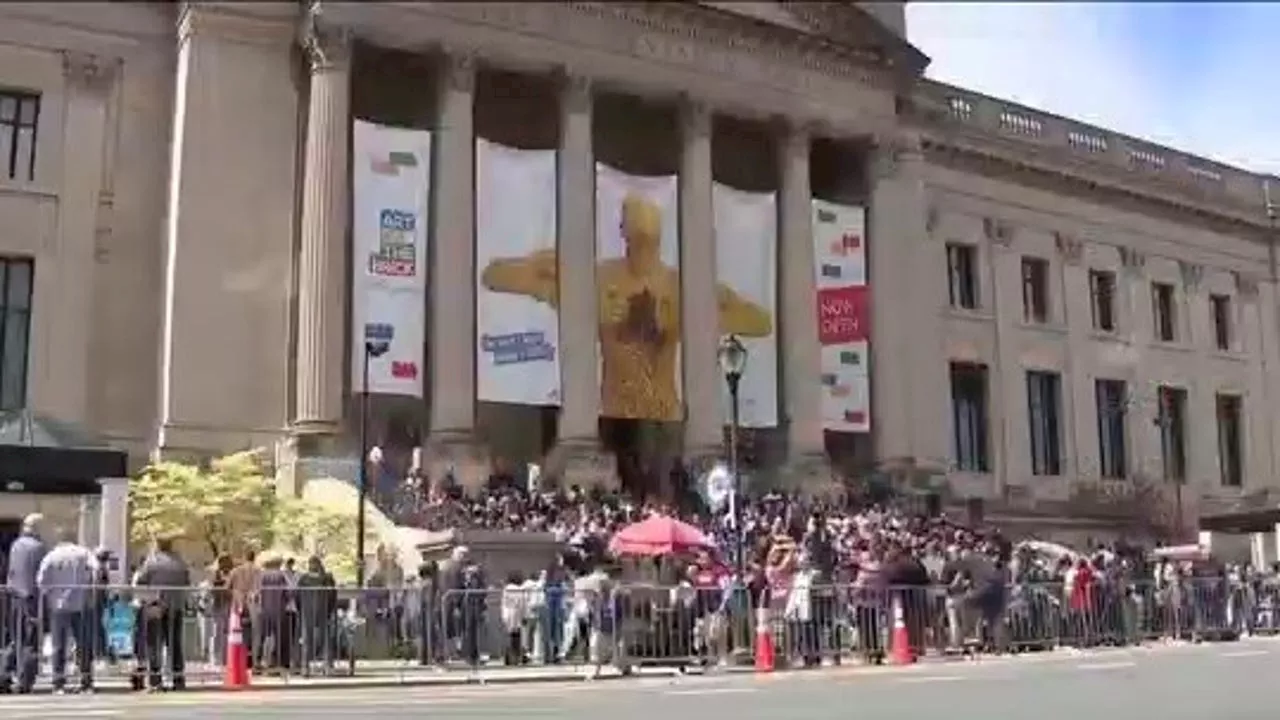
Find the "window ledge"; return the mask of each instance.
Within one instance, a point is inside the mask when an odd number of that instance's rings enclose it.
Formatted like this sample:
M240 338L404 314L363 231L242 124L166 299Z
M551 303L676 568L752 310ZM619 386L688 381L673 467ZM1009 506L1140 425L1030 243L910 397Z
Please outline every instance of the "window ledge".
M1151 349L1184 353L1192 353L1196 349L1191 345L1181 341L1165 341L1153 339L1150 343Z
M1210 353L1212 357L1216 359L1239 363L1248 361L1249 357L1248 353L1242 350L1223 350L1215 348Z
M942 315L951 319L975 322L989 322L994 320L994 315L986 310L980 308L971 310L952 306L947 306Z
M1066 335L1068 330L1065 325L1052 321L1041 323L1022 320L1017 323L1018 328L1025 331L1038 332L1060 335Z

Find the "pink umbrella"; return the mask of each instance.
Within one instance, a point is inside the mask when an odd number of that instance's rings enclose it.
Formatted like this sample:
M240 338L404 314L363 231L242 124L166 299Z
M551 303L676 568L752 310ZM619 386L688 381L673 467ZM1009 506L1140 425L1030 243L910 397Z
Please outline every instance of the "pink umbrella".
M616 555L661 556L693 550L710 549L715 545L703 532L688 524L667 516L655 515L647 519L624 528L614 535L610 543L610 550Z

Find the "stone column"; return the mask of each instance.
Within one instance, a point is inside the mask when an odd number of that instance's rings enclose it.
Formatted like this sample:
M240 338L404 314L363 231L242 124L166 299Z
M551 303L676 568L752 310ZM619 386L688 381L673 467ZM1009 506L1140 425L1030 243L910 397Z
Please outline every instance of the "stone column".
M779 253L780 358L783 376L783 404L788 443L788 474L793 484L824 478L826 463L821 402L821 355L818 336L816 289L812 232L812 199L810 169L811 135L807 127L789 124L783 130L779 148L780 192L778 237L783 251Z
M428 440L429 475L437 480L451 468L459 484L477 487L488 475L475 436L475 337L474 152L475 144L473 113L475 66L473 55L462 53L445 56L439 86L439 116L434 138L432 230L429 323L430 434Z
M98 481L101 488L101 494L98 504L99 517L98 524L98 545L110 551L117 563L110 569L110 577L113 585L122 585L127 581L128 557L128 502L129 478L103 478Z
M686 99L681 108L682 146L679 194L681 279L683 396L685 408L684 455L694 460L698 470L721 454L723 439L720 385L723 381L717 367L717 349L721 333L716 298L716 266L713 202L712 140L712 114L706 105Z
M296 388L294 433L312 438L336 435L342 419L344 390L347 385L344 371L346 351L345 310L350 286L345 272L349 198L350 46L346 33L316 28L304 38L311 72L302 203L297 314Z
M587 77L565 74L559 98L560 127L557 186L558 253L561 282L559 299L562 385L562 404L558 427L558 446L549 463L548 472L559 475L565 484L585 486L603 483L613 487L617 480L613 461L600 446L598 434L600 405L596 276L595 199L595 176L593 142L593 99L591 82Z

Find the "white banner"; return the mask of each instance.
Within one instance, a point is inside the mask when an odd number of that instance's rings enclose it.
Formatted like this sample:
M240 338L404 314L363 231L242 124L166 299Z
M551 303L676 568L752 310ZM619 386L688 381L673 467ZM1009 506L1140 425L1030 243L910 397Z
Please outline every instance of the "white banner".
M532 405L559 405L561 388L558 330L557 202L557 154L555 150L523 150L476 139L477 386L477 397L484 401Z
M822 376L824 430L865 433L870 431L870 388L868 368L869 316L869 295L865 258L866 209L813 199L813 232Z
M599 311L601 413L604 417L676 421L683 419L680 338L678 188L678 176L636 176L596 163L597 284Z
M378 357L369 359L368 392L422 397L425 368L425 345L431 144L430 131L389 127L356 120L352 140L352 245L352 392L362 392L366 338L387 344L387 351Z
M717 183L713 195L720 333L737 336L747 350L747 361L739 386L740 424L745 427L775 427L778 421L777 371L778 367L775 318L777 269L776 264L777 213L775 193L747 192ZM727 385L722 383L722 407L726 424L730 421L731 406Z

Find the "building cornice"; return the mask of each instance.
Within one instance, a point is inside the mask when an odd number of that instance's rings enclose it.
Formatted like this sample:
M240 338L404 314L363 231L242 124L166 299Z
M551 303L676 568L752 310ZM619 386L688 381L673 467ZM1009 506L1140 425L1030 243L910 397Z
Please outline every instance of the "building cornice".
M1246 172L1081 123L939 83L924 80L902 110L904 121L920 128L928 156L932 161L998 176L1014 176L1104 201L1145 204L1148 209L1171 210L1237 233L1264 235L1267 227L1260 177Z

